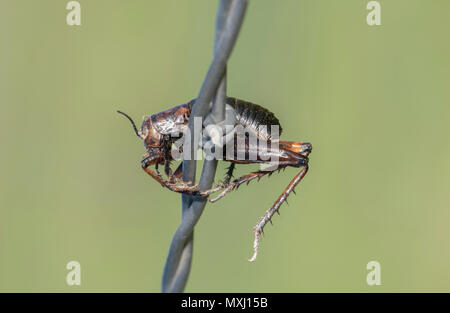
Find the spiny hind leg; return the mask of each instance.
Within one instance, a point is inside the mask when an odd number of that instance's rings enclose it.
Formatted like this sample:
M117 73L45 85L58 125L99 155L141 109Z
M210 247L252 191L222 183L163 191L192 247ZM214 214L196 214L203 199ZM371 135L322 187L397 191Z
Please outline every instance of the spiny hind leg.
M260 219L254 228L254 233L253 256L248 260L251 262L255 261L257 257L258 253L259 244L264 227L268 222L272 223L271 219L275 213L275 212L279 214L279 209L282 203L285 202L287 203L287 198L291 192L295 193L294 189L296 186L303 178L307 174L308 168L306 165L292 180L272 206Z

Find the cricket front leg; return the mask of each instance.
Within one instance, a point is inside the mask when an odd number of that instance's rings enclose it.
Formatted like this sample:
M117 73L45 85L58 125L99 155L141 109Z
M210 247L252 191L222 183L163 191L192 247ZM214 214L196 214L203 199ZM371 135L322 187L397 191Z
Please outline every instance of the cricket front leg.
M197 185L191 185L187 182L182 182L181 186L177 184L165 179L161 174L151 170L149 166L158 164L161 161L159 157L155 156L150 156L141 161L142 168L146 173L158 182L164 187L172 191L179 193L194 195L198 194Z
M191 189L190 182L187 183L182 180L182 163L181 162L175 171L169 178L169 183L174 184L181 183L182 185L186 185L188 190L187 194L204 197L209 196L209 195L217 192L224 188L223 185L220 185L214 188L213 188L206 190L198 190L198 188ZM197 187L197 185L194 186Z
M153 171L148 166L155 164L160 161L159 159L155 160L149 157L142 161L142 167L145 172L154 179L158 182L164 187L174 192L195 196L205 197L217 192L224 188L222 185L208 190L198 190L198 184L191 185L191 182L186 182L181 179L182 173L182 164L176 169L175 173L169 176L169 180L165 179L161 174Z
M171 157L170 153L171 151L171 147L170 136L166 135L165 134L163 141L163 145L164 165L164 171L166 175L170 179L172 175L172 171L170 165Z
M306 174L308 170L308 166L304 166L302 169L292 180L270 209L266 211L266 213L260 219L254 228L254 233L253 256L248 260L251 262L255 261L257 257L258 253L259 244L263 231L264 226L269 222L272 223L271 219L275 213L275 212L279 214L279 208L283 202L287 202L287 198L291 192L295 193L294 189L296 186L303 178Z

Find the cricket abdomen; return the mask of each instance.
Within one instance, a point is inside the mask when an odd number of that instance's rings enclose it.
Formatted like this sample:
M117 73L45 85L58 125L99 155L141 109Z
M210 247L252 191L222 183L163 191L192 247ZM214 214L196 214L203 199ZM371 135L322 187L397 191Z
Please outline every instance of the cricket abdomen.
M278 127L278 137L282 132L282 128L278 119L274 114L265 108L261 106L256 104L231 97L227 97L227 104L233 107L236 113L236 118L238 123L243 126L253 131L259 138L263 138L267 140L271 140L273 135L272 130L272 126Z

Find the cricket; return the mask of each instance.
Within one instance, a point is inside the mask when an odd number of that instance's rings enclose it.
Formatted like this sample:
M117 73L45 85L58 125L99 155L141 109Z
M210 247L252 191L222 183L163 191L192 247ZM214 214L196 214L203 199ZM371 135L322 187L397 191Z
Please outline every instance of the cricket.
M135 134L143 140L146 151L141 162L142 169L151 177L164 187L174 192L202 197L208 197L214 193L218 193L214 198L210 198L209 202L215 202L244 183L248 184L255 179L259 180L266 175L270 176L275 172L288 167L292 167L300 169L271 207L265 213L258 221L253 229L254 233L253 254L249 261L253 262L257 258L260 241L265 225L272 222L272 218L275 213L279 214L280 207L287 199L291 193L295 193L294 189L308 172L309 155L313 149L310 142L288 141L282 141L274 137L271 130L273 126L277 126L281 136L282 130L279 120L273 113L259 105L227 96L226 103L234 109L237 124L250 130L258 140L267 143L263 145L253 143L247 137L242 144L238 141L238 134L235 134L232 144L234 153L230 154L224 152L222 160L230 163L224 180L216 186L208 190L199 190L197 185L182 180L182 163L173 171L170 164L174 159L171 152L174 142L182 139L183 133L187 130L190 116L195 99L162 112L154 114L144 119L140 130L138 130L132 118L121 111L116 111L125 116L132 124ZM236 164L271 164L272 159L276 159L277 167L255 171L234 179L233 174ZM159 170L159 166L163 166L165 177ZM182 152L183 147L177 145L176 149ZM277 141L277 145L270 144L275 140ZM154 165L154 170L150 168Z

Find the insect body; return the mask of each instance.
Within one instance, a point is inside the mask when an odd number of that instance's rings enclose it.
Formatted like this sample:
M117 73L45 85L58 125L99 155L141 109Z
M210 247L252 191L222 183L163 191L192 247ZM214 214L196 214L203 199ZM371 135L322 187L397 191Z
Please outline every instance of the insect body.
M280 141L272 135L272 126L277 126L280 135L282 131L280 123L273 113L258 105L234 98L228 97L225 102L234 109L236 116L236 124L242 126L258 139L258 142L265 141L265 145L256 144L247 138L239 142L237 133L232 143L234 153L230 154L224 151L223 160L231 163L224 181L216 187L209 190L199 190L197 185L192 185L188 182L183 182L181 178L182 174L182 163L173 173L169 164L173 160L171 152L173 143L181 138L187 129L190 115L195 99L189 102L156 114L144 119L141 129L137 129L132 119L123 112L118 111L130 120L137 136L143 140L146 149L146 153L141 163L143 170L163 186L175 192L205 197L217 192L221 192L210 202L215 202L244 183L248 183L265 175L271 175L274 171L290 167L300 168L299 172L288 185L272 206L260 219L254 228L254 252L250 261L254 261L257 256L260 239L265 225L270 222L273 215L279 212L280 205L286 201L289 195L306 174L308 170L308 157L312 149L311 144L306 142ZM232 180L233 172L236 164L244 164L261 163L272 164L275 158L277 167L267 170L256 171ZM167 179L158 170L158 165L163 165ZM155 166L155 172L149 167L153 165ZM278 145L272 145L275 140ZM182 146L177 148L182 151Z

